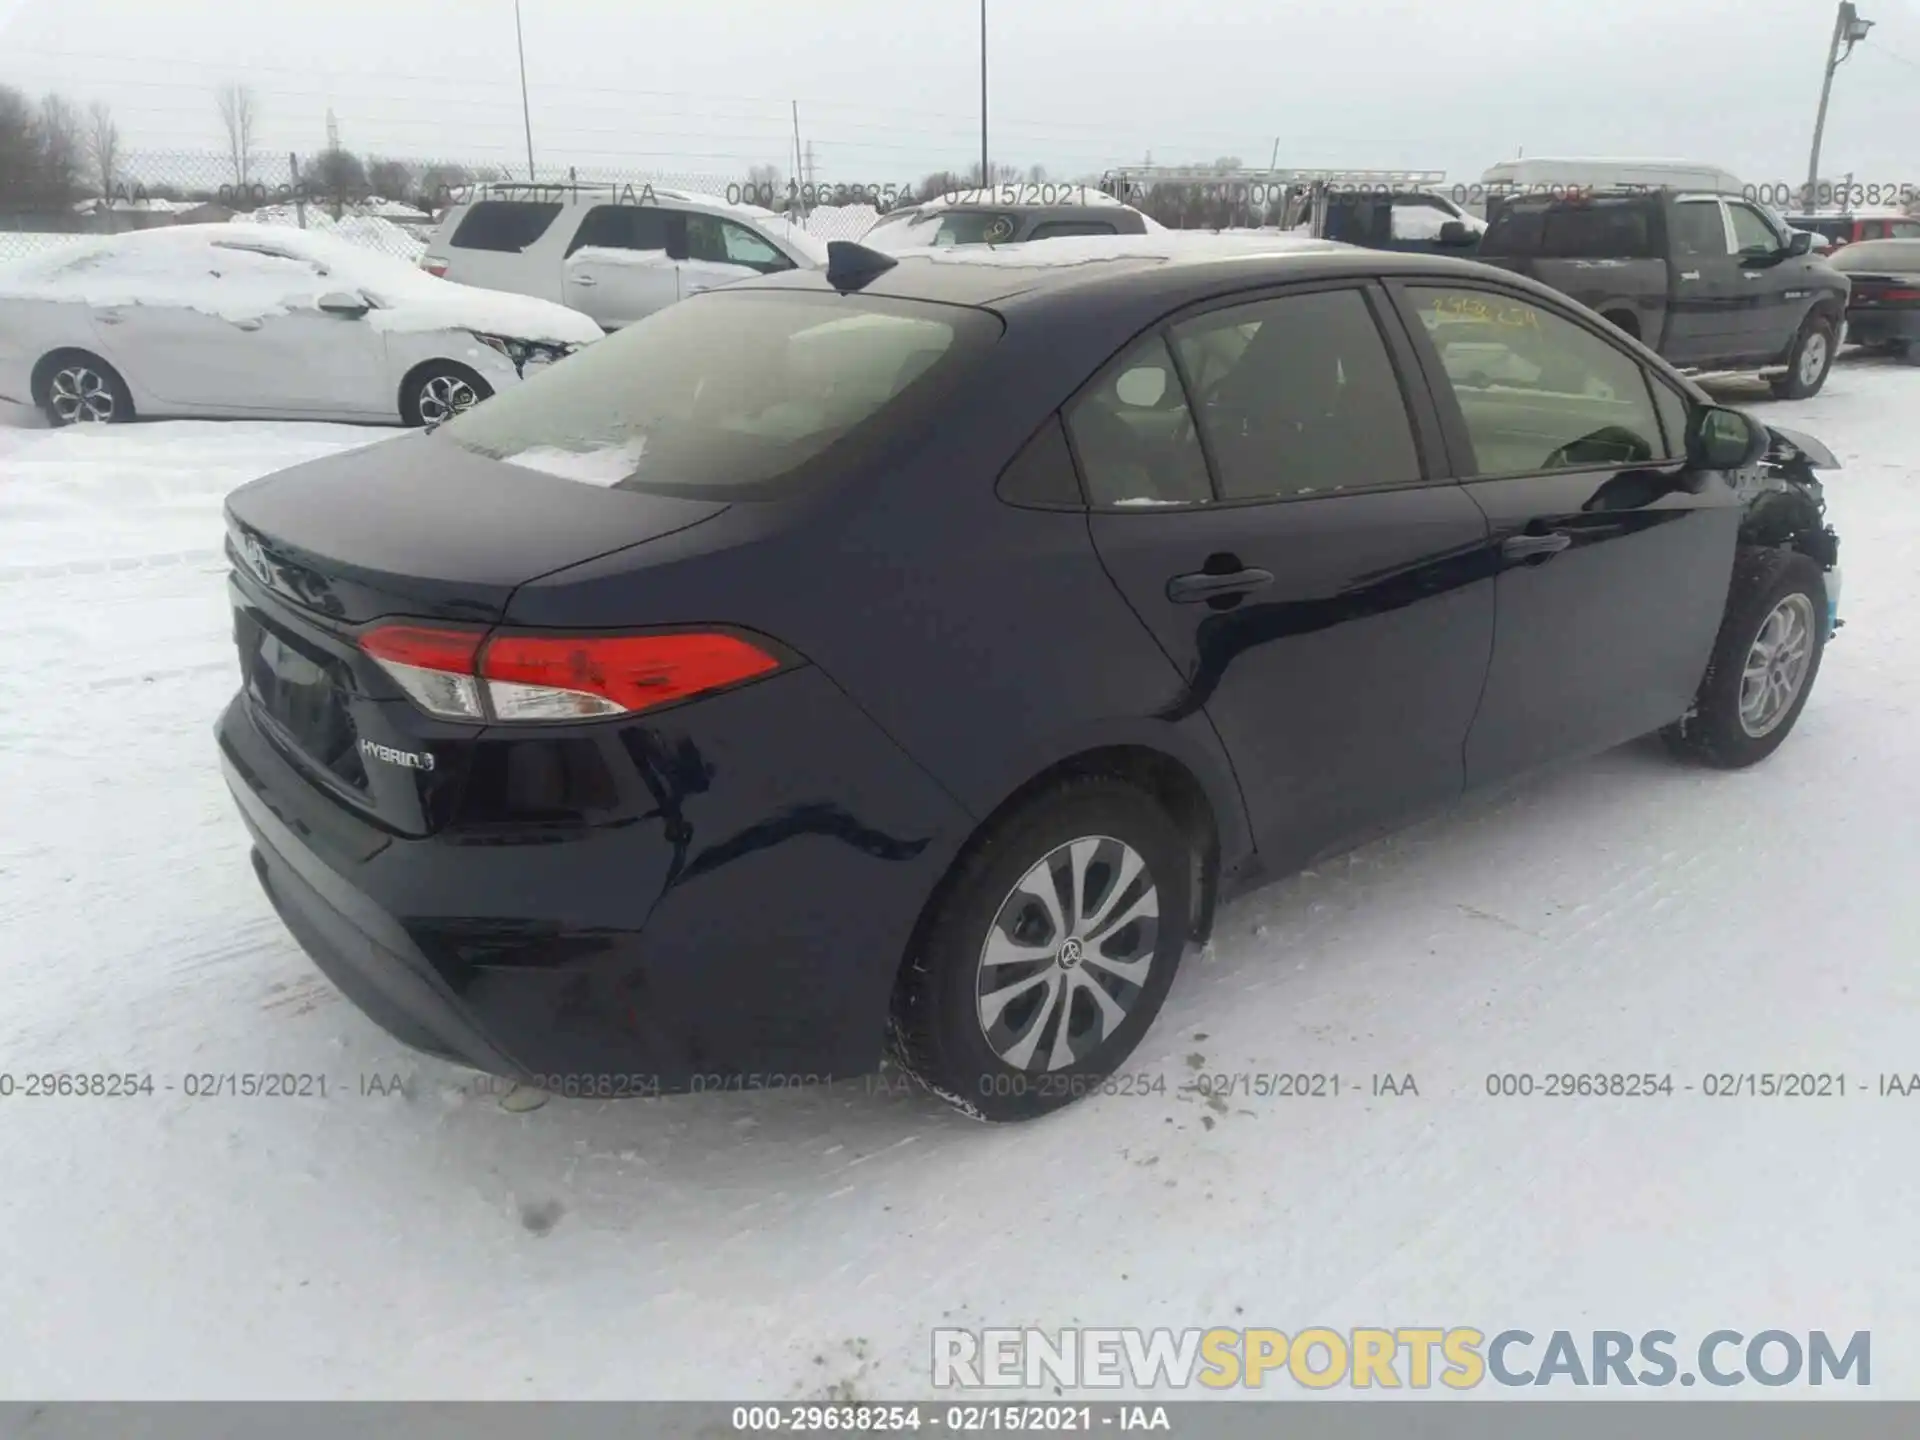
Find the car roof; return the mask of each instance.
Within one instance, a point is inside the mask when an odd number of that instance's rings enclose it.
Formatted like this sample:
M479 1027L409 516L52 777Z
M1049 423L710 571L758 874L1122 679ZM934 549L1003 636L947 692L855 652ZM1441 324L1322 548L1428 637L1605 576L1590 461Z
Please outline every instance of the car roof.
M858 288L862 294L1000 309L1039 304L1069 293L1079 297L1108 288L1146 305L1182 303L1182 297L1216 288L1225 291L1303 280L1389 274L1440 278L1491 277L1514 284L1513 274L1451 257L1376 251L1331 241L1276 235L1225 236L1207 232L1162 231L1136 235L1076 237L998 246L988 245L902 250L889 257L897 262ZM833 290L825 271L795 271L729 285L726 289Z

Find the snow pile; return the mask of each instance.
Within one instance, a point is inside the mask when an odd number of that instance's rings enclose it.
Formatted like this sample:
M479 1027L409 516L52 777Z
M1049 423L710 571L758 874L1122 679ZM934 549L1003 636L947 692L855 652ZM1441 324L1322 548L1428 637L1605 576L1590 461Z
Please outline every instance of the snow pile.
M425 252L426 242L393 220L377 214L349 213L336 220L320 206L305 206L304 220L299 210L289 205L263 206L253 212L236 215L235 223L291 228L326 234L415 264Z
M238 322L315 306L326 293L358 292L376 302L367 322L382 332L474 330L526 340L581 344L602 338L600 327L579 312L538 298L465 286L434 277L402 261L326 234L246 222L171 227L96 239L0 270L0 297L78 302L94 306L175 305Z

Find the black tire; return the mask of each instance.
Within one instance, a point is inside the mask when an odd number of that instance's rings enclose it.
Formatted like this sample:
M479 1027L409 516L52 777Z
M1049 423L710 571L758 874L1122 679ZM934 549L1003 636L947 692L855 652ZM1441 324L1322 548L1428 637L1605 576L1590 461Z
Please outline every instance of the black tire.
M92 353L80 350L66 350L50 353L35 368L32 399L55 428L82 423L127 423L135 418L133 400L125 381L111 365Z
M1830 621L1824 574L1817 562L1793 550L1748 548L1738 551L1726 613L1691 714L1662 733L1670 748L1682 757L1722 769L1739 769L1758 763L1779 747L1795 726L1817 679ZM1791 703L1763 733L1754 734L1743 721L1741 704L1745 671L1765 624L1793 596L1804 597L1811 615L1811 652Z
M1781 399L1803 399L1819 393L1831 370L1836 349L1835 321L1831 315L1817 311L1809 315L1796 336L1788 354L1786 374L1772 379L1769 384L1775 397ZM1809 348L1817 343L1821 348L1821 357L1810 369L1805 363Z
M1159 1011L1190 940L1195 862L1193 848L1174 820L1146 793L1118 778L1090 777L1066 780L1012 812L958 862L900 975L893 998L891 1049L899 1066L937 1096L976 1119L998 1123L1036 1118L1097 1090L1136 1047ZM1157 900L1157 922L1134 921L1085 942L1125 963L1129 950L1149 959L1138 986L1124 984L1100 962L1066 958L1066 945L1046 960L992 969L1014 988L1035 976L1056 974L1000 1009L1008 1029L1035 1030L1032 1062L1024 1069L1001 1056L982 1018L983 957L989 936L1012 915L1045 923L1045 930L1013 926L1044 950L1062 939L1037 901L1015 892L1031 870L1074 841L1104 836L1101 849L1084 874L1095 912L1110 901L1109 922L1134 905L1141 881L1115 891L1124 857L1115 842L1134 851ZM1062 1026L1069 1035L1102 1012L1088 985L1099 985L1123 1011L1123 1018L1096 1038L1089 1032L1059 1068L1046 1068ZM1055 904L1075 903L1056 890ZM1064 989L1064 1007L1053 999Z
M407 376L401 390L400 409L403 425L416 428L427 424L438 423L487 399L494 393L486 381L468 367L449 361L434 361L418 367ZM469 392L472 398L460 404L456 398Z

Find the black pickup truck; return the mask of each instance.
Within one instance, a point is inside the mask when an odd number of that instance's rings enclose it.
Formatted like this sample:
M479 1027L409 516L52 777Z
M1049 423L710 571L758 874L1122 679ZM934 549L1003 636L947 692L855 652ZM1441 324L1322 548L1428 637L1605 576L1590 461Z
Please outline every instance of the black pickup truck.
M1841 339L1850 286L1846 277L1810 251L1812 236L1790 230L1762 208L1731 196L1679 194L1668 191L1598 191L1568 196L1526 196L1492 200L1477 259L1536 278L1588 306L1674 364L1695 371L1755 371L1765 374L1780 398L1808 397L1821 389Z

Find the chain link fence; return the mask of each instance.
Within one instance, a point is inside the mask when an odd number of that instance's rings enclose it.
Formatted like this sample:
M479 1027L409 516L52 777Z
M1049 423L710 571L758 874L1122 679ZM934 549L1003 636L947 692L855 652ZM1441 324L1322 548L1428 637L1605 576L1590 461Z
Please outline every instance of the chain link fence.
M694 195L781 212L820 240L859 239L888 207L915 198L907 191L828 183L794 183L766 166L740 176L602 167L544 167L531 180L497 165L372 159L337 150L310 155L253 155L240 164L231 156L210 152L142 152L112 158L109 176L0 175L0 265L91 237L172 225L229 221L319 230L410 262L418 262L440 218L451 205L478 198L559 198L566 192L609 194L616 203L642 203L671 194Z

